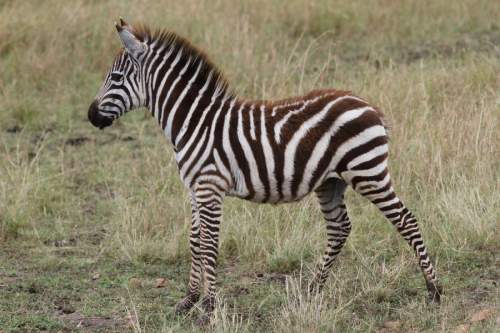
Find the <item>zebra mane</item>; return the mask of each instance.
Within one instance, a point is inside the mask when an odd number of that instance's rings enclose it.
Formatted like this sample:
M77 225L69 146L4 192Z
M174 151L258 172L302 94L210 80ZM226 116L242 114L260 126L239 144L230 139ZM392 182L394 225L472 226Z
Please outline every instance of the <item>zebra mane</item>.
M205 74L205 78L211 73L212 77L216 82L217 90L223 95L230 97L234 97L235 96L234 92L229 89L229 83L223 74L213 62L209 58L205 52L192 44L190 41L174 32L166 29L159 29L153 32L151 30L148 26L141 24L133 26L133 32L136 37L149 45L154 45L158 49L165 47L172 48L174 53L176 53L182 50L181 60L187 61L190 57L193 61L193 63L197 63L201 62L200 74Z

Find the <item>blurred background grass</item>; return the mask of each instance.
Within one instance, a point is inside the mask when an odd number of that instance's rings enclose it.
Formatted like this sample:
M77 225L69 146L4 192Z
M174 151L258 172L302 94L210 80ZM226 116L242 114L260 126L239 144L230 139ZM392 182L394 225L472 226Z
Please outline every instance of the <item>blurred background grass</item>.
M499 187L499 80L500 10L496 1L310 1L117 1L0 1L0 330L74 330L73 317L114 319L87 329L118 330L129 329L139 331L193 331L190 318L173 318L171 307L184 292L189 265L188 236L190 214L188 200L167 142L145 111L128 115L106 131L96 131L87 121L85 113L120 45L113 24L118 17L176 31L206 51L225 73L239 95L254 99L287 97L325 86L351 90L383 109L391 129L391 168L398 192L417 215L447 294L440 309L426 306L423 282L410 249L367 202L348 192L348 206L354 228L321 299L304 299L297 287L321 254L325 240L324 227L313 197L295 205L272 207L228 199L222 228L220 278L224 306L219 309L215 331L439 331L450 331L463 324L477 330L494 331L495 314L484 322L470 324L470 317L477 311L492 308L498 317ZM168 289L130 288L128 280L134 276L146 285L161 275L170 280ZM398 328L385 328L387 321L397 321ZM61 302L73 308L68 315L61 308Z

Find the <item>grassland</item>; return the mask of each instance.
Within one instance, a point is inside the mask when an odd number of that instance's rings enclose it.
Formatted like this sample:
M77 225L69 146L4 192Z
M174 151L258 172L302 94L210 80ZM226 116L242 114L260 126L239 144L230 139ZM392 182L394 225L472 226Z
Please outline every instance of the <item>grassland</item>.
M174 317L173 305L185 292L189 267L188 234L190 217L187 194L179 180L171 149L146 111L131 113L105 131L97 131L86 121L86 111L119 45L112 23L119 15L157 27L172 28L206 50L225 73L239 95L251 98L281 98L321 87L348 88L381 107L391 128L391 169L399 194L417 216L446 293L440 307L427 304L424 283L410 249L370 204L349 191L346 198L354 228L322 296L310 297L301 290L324 246L324 224L313 197L298 204L274 207L227 199L222 229L220 270L220 304L212 331L220 332L491 332L500 330L499 287L500 143L500 10L496 1L346 1L171 1L11 1L0 1L0 332L83 331L185 332L201 330L194 323L197 312L187 317ZM164 286L156 288L158 278L166 278Z

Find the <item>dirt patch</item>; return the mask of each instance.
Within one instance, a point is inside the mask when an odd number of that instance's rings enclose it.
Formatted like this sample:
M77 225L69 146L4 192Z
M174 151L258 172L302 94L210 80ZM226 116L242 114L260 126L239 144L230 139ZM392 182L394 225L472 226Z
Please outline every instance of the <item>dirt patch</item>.
M256 273L255 277L257 281L262 282L276 282L285 286L287 278L290 275L279 273L267 273L269 274L261 273Z
M7 134L8 133L13 133L11 134L17 133L21 131L22 131L22 127L18 126L19 125L15 125L13 126L12 126L6 129Z
M86 328L94 330L97 329L123 328L126 324L125 320L116 318L108 317L101 317L95 316L91 317L87 317L77 312L67 313L62 312L64 311L58 311L57 318L62 321L68 323L76 328Z
M30 141L33 145L37 145L41 143L47 139L47 136L55 131L54 130L54 129L50 127L48 127L40 132L36 133L31 137Z
M64 247L75 246L77 242L77 239L73 237L68 239L64 239L48 240L44 241L44 244L50 246L60 247Z
M127 142L131 141L135 141L137 139L132 136L128 135L129 136L125 136L121 138L121 141Z
M250 292L249 288L241 286L237 286L231 289L230 294L235 296L236 297L244 295L248 295Z
M476 304L480 304L484 302L494 291L493 288L488 288L483 286L481 287L468 288L468 294L470 295L471 301L472 301Z
M79 146L91 140L87 137L81 136L80 137L70 138L64 141L66 145L75 146Z
M75 309L67 299L63 298L62 298L55 301L54 304L56 307L59 313L66 315L74 313L76 311Z
M13 285L15 285L21 278L17 276L2 276L0 272L0 290L5 288L6 289Z

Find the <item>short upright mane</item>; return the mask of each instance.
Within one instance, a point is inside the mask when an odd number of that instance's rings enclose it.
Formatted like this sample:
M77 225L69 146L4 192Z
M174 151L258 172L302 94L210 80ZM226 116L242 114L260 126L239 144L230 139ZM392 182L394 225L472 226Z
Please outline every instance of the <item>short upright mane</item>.
M212 76L216 81L222 95L226 94L234 97L234 93L229 89L229 85L227 80L222 73L217 67L209 58L206 53L195 46L188 40L185 38L172 31L161 29L152 32L150 28L142 24L138 25L134 25L133 30L134 35L140 40L150 45L154 43L156 47L160 48L164 46L169 48L173 48L174 53L182 50L181 60L187 61L190 57L193 60L201 61L201 65L200 74L207 74L212 73Z

